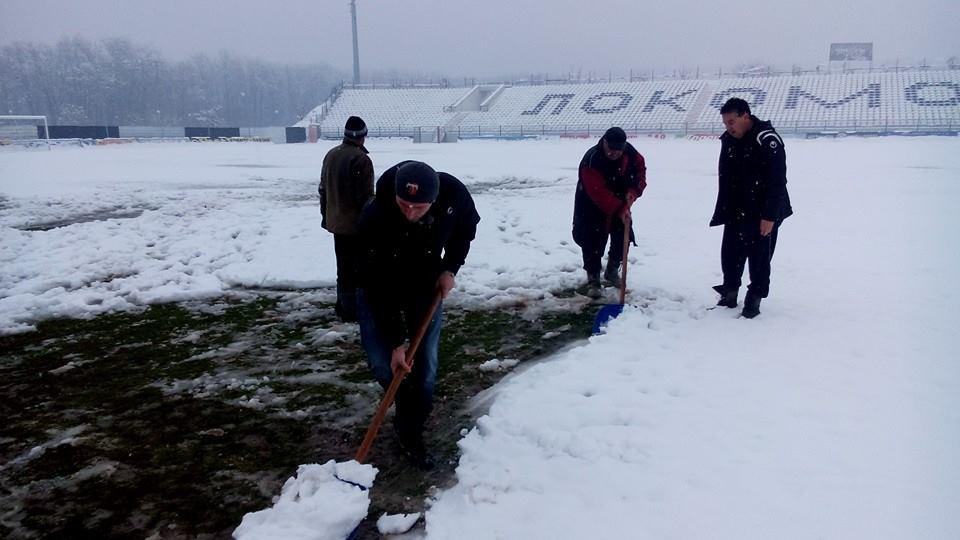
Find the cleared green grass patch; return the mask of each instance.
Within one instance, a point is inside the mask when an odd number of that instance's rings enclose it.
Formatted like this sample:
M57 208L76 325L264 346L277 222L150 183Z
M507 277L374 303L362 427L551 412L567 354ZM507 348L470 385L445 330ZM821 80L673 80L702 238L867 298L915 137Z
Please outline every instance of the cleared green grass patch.
M351 459L383 392L369 374L355 326L343 326L333 319L331 304L307 299L297 293L246 295L205 304L196 302L153 306L137 313L110 314L87 320L58 320L39 324L36 332L0 338L0 433L0 484L15 488L0 497L0 537L148 537L158 532L164 535L227 537L245 513L267 507L298 464ZM412 469L394 449L395 441L389 421L383 428L369 459L381 470L372 496L371 517L384 512L419 511L430 487L451 482L460 430L473 424L462 405L507 373L477 369L486 360L512 358L524 363L589 334L594 313L545 313L529 321L518 311L446 311L441 342L437 397L428 437L441 465L426 475ZM343 335L335 340L317 339L332 329ZM361 537L377 538L371 519Z

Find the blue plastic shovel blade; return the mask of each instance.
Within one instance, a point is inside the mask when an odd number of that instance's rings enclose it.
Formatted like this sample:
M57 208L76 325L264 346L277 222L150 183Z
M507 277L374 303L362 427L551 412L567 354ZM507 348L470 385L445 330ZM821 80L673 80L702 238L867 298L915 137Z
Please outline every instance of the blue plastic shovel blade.
M609 304L602 307L596 316L593 328L593 336L602 333L602 328L608 324L610 320L614 319L622 313L624 306L623 304Z

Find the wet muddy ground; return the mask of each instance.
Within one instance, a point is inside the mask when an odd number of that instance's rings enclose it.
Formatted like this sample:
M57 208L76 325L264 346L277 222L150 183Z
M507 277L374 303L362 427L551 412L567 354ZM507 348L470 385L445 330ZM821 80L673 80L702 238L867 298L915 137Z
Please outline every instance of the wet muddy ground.
M41 323L36 331L0 339L0 538L228 538L245 513L267 508L299 464L351 459L383 392L369 375L355 325L344 325L335 320L330 291L240 291L218 300L153 306L141 312L106 315L89 320L64 320ZM467 408L471 398L501 379L508 371L478 369L490 359L531 361L589 335L594 314L573 291L565 292L569 302L552 302L561 309L535 314L523 306L489 312L447 308L441 343L436 405L428 431L428 443L438 459L438 468L425 474L410 468L397 450L390 422L386 422L367 460L380 470L374 487L370 512L361 529L361 538L379 538L374 522L382 513L422 512L430 495L453 483L461 430L471 428L478 411Z

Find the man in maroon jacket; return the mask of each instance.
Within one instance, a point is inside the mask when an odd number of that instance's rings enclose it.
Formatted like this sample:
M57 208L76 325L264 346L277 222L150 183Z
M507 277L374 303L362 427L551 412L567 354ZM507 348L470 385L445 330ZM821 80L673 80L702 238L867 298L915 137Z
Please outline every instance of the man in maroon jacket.
M623 237L626 225L631 223L630 209L635 200L641 196L646 186L646 170L644 157L626 140L626 133L620 127L610 127L598 143L587 151L580 164L574 207L573 238L582 250L584 265L587 275L588 296L598 299L601 295L600 273L602 256L609 236L611 240L606 269L603 276L605 282L616 287L620 286L619 269L623 256ZM634 240L632 228L629 239Z

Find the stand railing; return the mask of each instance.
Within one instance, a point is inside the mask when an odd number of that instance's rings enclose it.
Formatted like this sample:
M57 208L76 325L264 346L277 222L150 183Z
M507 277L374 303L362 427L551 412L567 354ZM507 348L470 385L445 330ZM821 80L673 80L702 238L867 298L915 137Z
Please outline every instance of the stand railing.
M444 126L419 126L404 125L388 126L368 125L368 137L388 137L409 138L424 142L443 140L442 133L456 133L458 139L524 139L542 137L581 138L599 138L611 124L593 124L495 124ZM879 120L853 120L849 122L814 121L800 121L774 123L774 127L782 134L894 134L955 133L960 130L960 122L950 119L940 121L916 120L895 122ZM720 122L662 122L650 123L620 124L630 137L667 135L680 136L720 135L724 129ZM331 127L319 128L318 137L325 139L342 139L342 129Z

